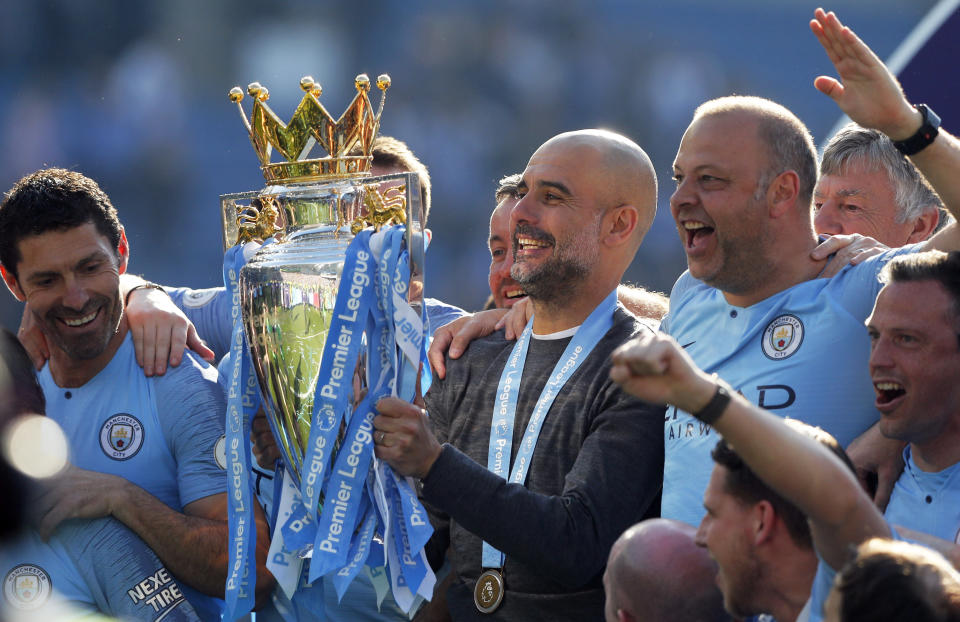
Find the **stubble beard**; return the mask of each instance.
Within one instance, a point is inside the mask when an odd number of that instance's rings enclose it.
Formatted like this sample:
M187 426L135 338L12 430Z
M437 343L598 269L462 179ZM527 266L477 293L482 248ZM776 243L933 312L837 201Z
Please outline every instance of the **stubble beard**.
M745 618L764 613L755 601L760 587L761 574L759 566L754 559L746 559L744 566L737 574L735 583L730 582L731 577L726 577L726 589L723 594L724 600L724 608L732 615L739 618Z
M518 228L519 232L540 239L548 239L553 241L552 254L539 265L530 265L525 261L514 258L514 264L511 269L511 276L523 289L531 299L546 305L562 304L576 294L577 290L588 277L597 260L597 248L589 238L593 231L583 231L566 239L558 241L544 232L523 231ZM513 249L517 248L515 236Z
M770 259L772 243L769 230L764 223L757 221L753 230L748 227L734 238L723 238L718 231L717 247L721 260L721 264L714 273L701 279L705 283L723 292L736 295L748 294L763 286L769 279L771 268L774 264ZM760 205L755 205L751 208L758 209Z
M123 310L119 295L113 299L99 294L92 296L81 312L65 310L62 306L49 309L44 318L37 318L44 328L43 332L52 345L63 351L70 359L82 361L94 359L105 351L118 328ZM108 313L107 317L99 333L72 337L65 336L60 317L64 316L81 317L98 309L98 313Z

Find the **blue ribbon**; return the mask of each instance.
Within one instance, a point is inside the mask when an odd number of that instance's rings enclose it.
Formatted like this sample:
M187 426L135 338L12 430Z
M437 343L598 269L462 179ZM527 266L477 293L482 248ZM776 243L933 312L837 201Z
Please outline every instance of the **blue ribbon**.
M430 568L421 550L434 531L426 517L426 512L407 478L398 477L391 469L384 469L384 493L388 501L387 506L390 510L392 541L386 544L395 546L397 555L390 557L399 563L399 573L391 572L395 589L405 585L412 593L417 591ZM416 393L416 378L424 359L424 325L422 308L420 317L412 310L407 301L407 293L410 274L407 250L392 257L395 261L389 265L381 264L381 269L389 270L393 277L393 286L390 292L380 291L385 300L385 311L391 320L392 341L396 344L391 351L397 380L393 394L407 401L413 401Z
M375 544L373 539L378 523L376 511L368 496L364 495L360 514L362 518L362 524L352 540L347 558L347 564L339 569L333 579L334 588L340 601L352 581L361 570L368 559Z
M425 358L424 311L418 318L406 302L409 277L407 252L404 248L405 227L395 225L375 235L367 229L356 236L348 248L314 396L312 424L301 476L302 503L293 509L282 529L286 549L303 552L313 542L313 557L305 567L303 579L313 583L323 575L336 570L333 581L340 598L365 562L373 567L385 565L392 558L398 562L391 575L400 577L394 586L410 584L415 591L430 570L421 548L433 531L411 485L381 462L376 470L369 468L373 457L372 424L375 403L382 397L402 391L402 398L413 400L417 369ZM367 340L367 394L351 416L349 398L352 391L353 365L358 356L363 331ZM347 432L331 469L331 454L344 419ZM374 480L382 482L385 503L377 503ZM374 535L386 528L393 532L385 544ZM321 489L324 498L323 511L317 513ZM393 550L389 556L385 545Z
M302 550L312 542L317 546L316 512L320 502L320 494L328 474L327 469L342 420L347 413L355 363L361 346L361 336L371 301L371 288L375 275L375 265L369 249L370 231L366 230L356 235L347 248L341 281L327 338L314 395L312 422L301 473L301 490L303 506L289 518L282 531L289 550Z
M568 379L572 376L613 324L613 314L617 305L617 294L615 289L591 313L577 331L558 360L536 404L519 446L517 456L508 480L512 483L524 484L535 447L547 414L554 400ZM506 470L511 460L513 433L521 377L532 331L533 321L532 316L513 349L499 381L492 417L488 453L488 469L506 479ZM501 568L504 560L503 554L486 542L482 544L482 568Z
M237 245L227 251L224 258L224 282L232 301L231 318L233 322L229 376L226 430L226 452L229 495L228 504L229 555L223 619L231 621L243 616L253 608L256 567L253 545L256 538L253 504L254 494L250 473L250 422L260 403L260 395L247 351L240 309L240 293L237 285L240 270L244 264L243 246Z
M366 500L366 480L373 454L372 432L375 413L373 405L380 395L370 392L352 417L335 463L325 494L324 512L320 516L316 543L314 547L309 580L313 581L332 570L340 568L347 562L348 548L358 520L362 518L361 507Z

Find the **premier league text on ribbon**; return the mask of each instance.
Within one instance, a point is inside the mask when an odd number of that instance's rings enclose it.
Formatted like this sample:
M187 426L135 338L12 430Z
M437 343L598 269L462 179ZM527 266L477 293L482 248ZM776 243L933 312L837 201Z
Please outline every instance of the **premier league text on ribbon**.
M329 430L339 423L337 409L337 402L343 399L344 383L340 380L353 377L347 370L349 351L354 339L360 339L359 331L349 328L344 324L339 324L339 334L334 342L329 335L327 340L332 342L329 346L335 350L329 379L322 385L318 395L328 400L320 405L319 412L326 421L326 425L323 429ZM371 282L370 272L370 254L363 250L358 250L356 254L356 265L351 277L349 292L345 307L352 313L338 313L335 318L343 323L359 324L357 315L365 289ZM327 443L325 436L317 433L304 486L305 498L312 499L316 498L318 492L315 487L322 482L321 477L327 461L325 451Z
M326 535L319 545L318 549L331 553L339 553L347 510L351 500L356 495L363 495L364 488L349 484L344 480L340 480L338 489L335 498L327 497L326 502L328 512L333 505L331 520ZM369 410L365 415L354 437L347 448L348 453L345 460L348 470L341 467L337 469L337 474L345 478L356 479L358 474L358 466L361 462L361 457L367 445L372 442L372 434L374 411ZM349 536L353 525L347 525L347 536ZM364 473L361 481L365 481L366 477ZM365 460L365 465L370 464Z
M419 181L415 172L370 178L372 151L382 109L375 111L369 99L371 81L363 74L355 79L356 95L339 121L317 103L322 89L308 76L298 85L306 93L291 122L283 124L267 105L267 91L257 83L230 91L230 98L238 107L268 183L263 191L222 196L225 246L264 242L245 266L235 252L228 251L234 320L241 314L252 361L264 397L266 415L302 502L291 493L275 529L288 552L305 556L312 546L313 556L295 589L303 602L317 592L307 584L333 571L339 597L364 563L390 566L397 603L406 611L412 608L415 596L405 584L429 599L435 581L421 548L431 529L411 485L382 464L373 469L373 404L385 394L413 399L418 369L425 359L423 306L416 312L407 299L414 264L422 276L424 246ZM234 560L252 558L252 547L232 539L248 537L254 526L249 512L256 506L247 492L250 483L231 466L231 568L235 585L250 576L245 592L252 592L252 574ZM235 406L227 411L231 420L227 445L231 460L249 458L248 423L245 356L235 355L236 368L228 371ZM356 405L356 373L365 374L358 361L365 361L367 395ZM376 80L376 87L385 93L391 82L385 74ZM249 118L241 103L247 93L254 101ZM310 153L314 145L330 154L320 158ZM349 231L355 237L345 246L343 235ZM246 610L239 602L230 615ZM272 161L271 156L282 155L286 162ZM360 357L365 333L366 357Z

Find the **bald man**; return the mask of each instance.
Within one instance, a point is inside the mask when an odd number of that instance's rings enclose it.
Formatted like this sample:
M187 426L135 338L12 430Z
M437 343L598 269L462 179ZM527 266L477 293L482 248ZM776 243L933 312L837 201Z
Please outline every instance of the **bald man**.
M652 332L616 303L616 289L653 219L656 207L656 178L649 158L634 142L611 132L587 130L555 136L533 154L519 182L519 198L510 215L510 229L514 246L513 278L525 289L535 315L515 345L500 331L472 342L462 358L448 361L445 378L435 381L425 399L430 414L393 398L380 401L375 426L376 454L401 473L421 479L423 496L440 525L432 545L443 551L449 542L459 580L446 594L453 620L488 619L482 610L501 620L597 620L603 617L602 574L611 545L624 529L654 512L662 473L662 410L627 396L608 380L610 351L631 335Z
M510 224L510 215L519 198L518 186L522 178L521 174L514 174L503 177L499 182L495 194L496 206L490 217L488 247L491 258L488 281L491 295L483 309L509 309L515 304L526 299L526 294L518 283L511 276L513 257ZM667 311L669 302L665 295L636 286L620 285L618 289L618 299L626 308L639 317L659 322Z
M722 594L713 582L717 565L702 554L695 541L696 529L685 523L663 519L652 519L634 526L624 532L611 549L604 578L606 597L605 622L720 622L731 620L724 610ZM675 599L657 599L654 603L644 597L652 592L676 594Z

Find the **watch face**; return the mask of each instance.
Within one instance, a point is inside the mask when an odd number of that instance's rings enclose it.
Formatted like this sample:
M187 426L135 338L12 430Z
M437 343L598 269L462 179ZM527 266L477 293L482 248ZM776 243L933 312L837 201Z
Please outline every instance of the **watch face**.
M940 128L941 121L940 117L931 109L927 106L923 104L919 105L923 107L924 121L924 126L936 129Z

